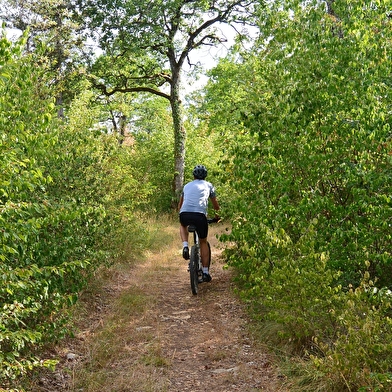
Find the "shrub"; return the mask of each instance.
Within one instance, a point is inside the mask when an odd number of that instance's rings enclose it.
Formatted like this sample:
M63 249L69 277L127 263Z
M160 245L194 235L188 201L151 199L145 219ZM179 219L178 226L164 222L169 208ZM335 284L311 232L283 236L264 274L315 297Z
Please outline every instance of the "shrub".
M104 134L94 128L94 109L89 105L91 97L84 93L75 102L65 123L53 117L54 107L45 77L45 69L36 65L34 56L22 56L23 39L14 45L2 37L0 41L0 73L0 151L2 158L0 163L0 273L3 283L0 288L1 311L0 320L0 380L5 387L19 376L39 366L53 366L54 361L39 357L39 349L43 344L59 339L68 332L67 307L75 303L79 292L85 286L93 271L116 255L124 242L137 243L138 239L129 239L124 227L129 231L136 226L134 212L137 205L144 202L149 191L137 185L132 173L132 156L128 150L119 148L116 138Z
M386 54L390 51L391 39L387 9L380 4L376 7L364 6L363 2L351 1L349 7L332 6L338 18L313 4L297 8L289 1L286 9L274 3L260 21L262 34L253 54L245 53L241 63L229 67L224 61L214 72L214 83L207 94L214 123L231 113L226 131L232 143L219 147L229 149L227 179L232 191L225 210L232 217L233 232L223 238L234 244L228 254L230 264L237 268L243 294L262 315L262 320L271 319L279 324L282 338L297 343L297 352L320 361L319 381L329 385L325 390L356 390L360 388L386 388L390 380L391 367L386 358L390 348L390 318L388 301L375 300L363 286L362 277L365 269L378 292L390 289L391 253L390 215L391 143L390 86ZM234 97L232 105L223 107L214 99L216 91L231 91ZM234 84L233 68L242 84Z

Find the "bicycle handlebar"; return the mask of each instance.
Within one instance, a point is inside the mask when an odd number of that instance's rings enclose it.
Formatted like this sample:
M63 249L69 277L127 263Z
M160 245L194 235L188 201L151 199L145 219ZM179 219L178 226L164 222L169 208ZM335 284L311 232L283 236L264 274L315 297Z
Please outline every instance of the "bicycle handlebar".
M216 218L207 219L209 225L211 223L216 223L220 221L220 218L214 217Z

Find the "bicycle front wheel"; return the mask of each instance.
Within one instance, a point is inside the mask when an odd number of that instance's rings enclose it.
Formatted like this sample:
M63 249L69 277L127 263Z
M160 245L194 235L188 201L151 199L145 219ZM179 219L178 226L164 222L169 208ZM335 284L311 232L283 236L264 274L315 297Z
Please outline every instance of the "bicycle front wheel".
M198 250L196 245L193 245L191 249L190 261L189 266L190 277L190 281L192 292L195 295L199 294L198 293Z

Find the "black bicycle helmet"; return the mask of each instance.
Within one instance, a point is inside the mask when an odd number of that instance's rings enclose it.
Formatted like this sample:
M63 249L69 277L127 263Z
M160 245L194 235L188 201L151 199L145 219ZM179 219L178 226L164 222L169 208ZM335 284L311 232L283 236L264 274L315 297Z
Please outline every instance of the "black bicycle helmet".
M205 166L203 165L198 165L194 167L193 174L196 179L205 179L207 176L207 170Z

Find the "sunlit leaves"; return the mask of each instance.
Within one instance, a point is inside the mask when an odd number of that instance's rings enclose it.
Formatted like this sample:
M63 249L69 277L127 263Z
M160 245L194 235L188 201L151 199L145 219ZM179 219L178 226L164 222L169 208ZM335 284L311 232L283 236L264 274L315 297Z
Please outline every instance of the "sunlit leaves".
M105 134L96 128L99 112L90 104L91 96L87 93L78 99L68 115L68 124L55 120L53 102L44 99L49 93L44 67L37 68L33 56L19 57L19 45L1 41L4 54L1 71L4 75L4 83L0 82L0 270L0 308L0 375L1 385L6 387L8 382L38 366L53 365L53 361L46 361L35 357L34 352L43 344L62 337L67 332L65 308L75 303L79 292L85 285L92 271L119 252L119 242L125 238L114 234L121 220L125 219L127 230L132 224L132 216L135 206L144 202L148 192L133 177L130 150L120 149L116 138Z
M244 54L241 63L227 67L223 62L213 71L216 79L206 95L214 127L220 124L230 144L222 143L232 157L224 162L229 168L226 177L232 193L227 192L234 231L226 238L236 244L228 253L229 261L237 267L246 298L254 301L262 316L277 321L281 326L282 335L306 347L315 335L319 342L333 342L336 335L342 336L336 341L340 352L334 351L334 343L328 343L324 351L337 360L324 365L336 373L341 372L354 390L364 385L380 385L368 379L362 369L369 367L383 379L388 380L386 352L390 349L390 328L384 329L381 314L389 323L388 310L377 303L377 312L372 310L373 302L368 301L368 286L389 288L391 283L392 255L390 227L391 205L389 201L391 172L391 84L389 80L387 53L391 52L391 22L384 4L350 1L346 2L306 2L274 2L265 18L260 19L261 32L259 44L252 55ZM345 313L350 300L351 308L369 309L362 317L358 312ZM345 295L349 287L357 287L361 295ZM361 354L360 341L365 339L367 357ZM219 92L227 93L228 100L219 101ZM369 348L377 346L382 358ZM346 353L351 365L342 364ZM380 345L380 334L385 336L385 345ZM347 341L343 337L347 329L351 332ZM335 386L343 381L337 377ZM374 366L378 359L381 366Z

